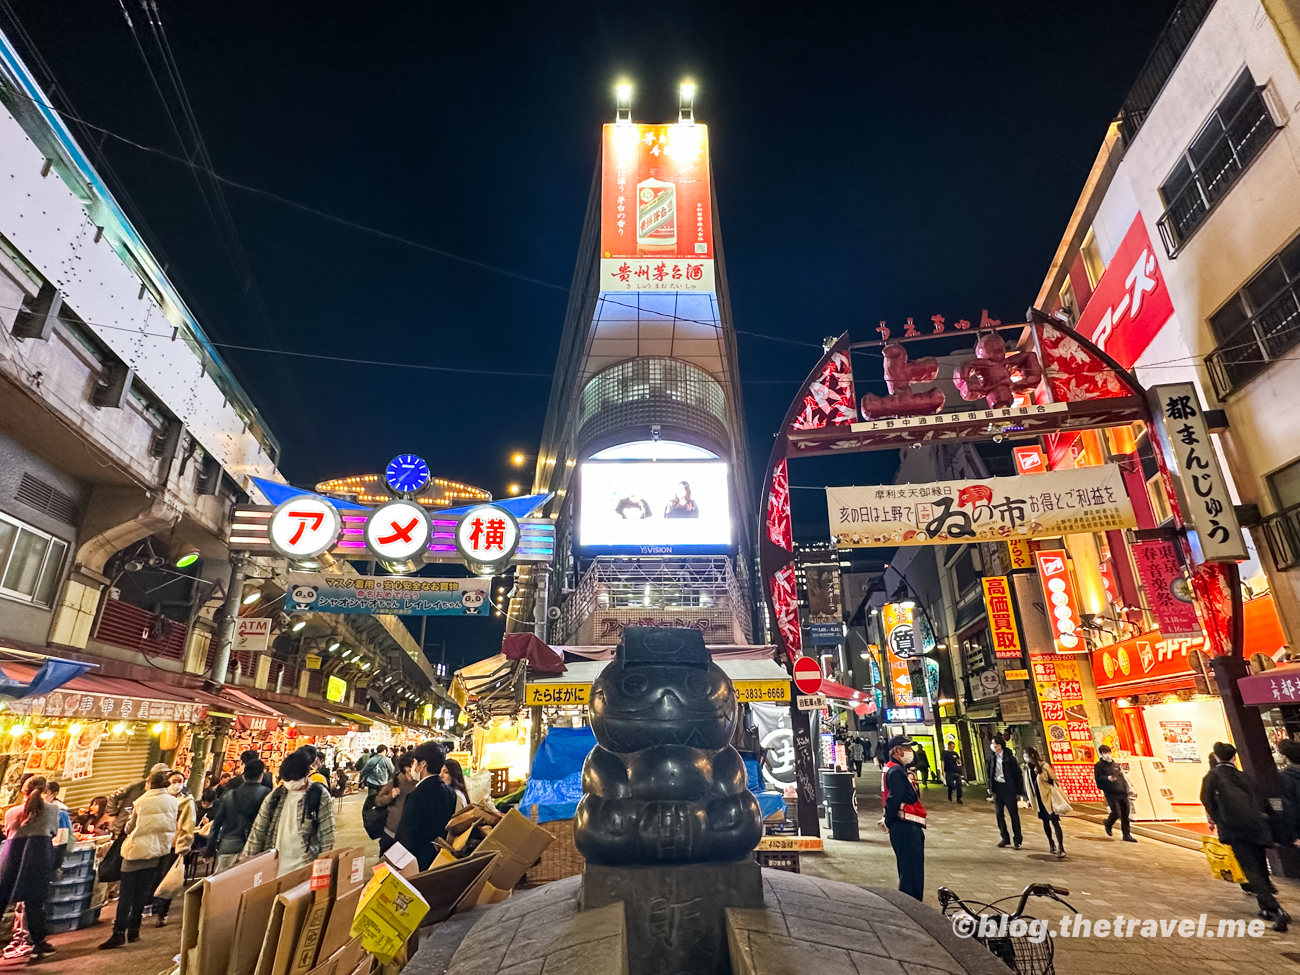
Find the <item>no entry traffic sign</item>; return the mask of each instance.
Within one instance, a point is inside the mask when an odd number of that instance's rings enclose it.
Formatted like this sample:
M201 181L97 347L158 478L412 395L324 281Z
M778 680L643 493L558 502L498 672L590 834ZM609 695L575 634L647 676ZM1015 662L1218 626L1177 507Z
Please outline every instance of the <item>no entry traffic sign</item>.
M823 677L820 665L813 657L801 656L794 661L793 678L799 691L804 694L816 694L821 688Z

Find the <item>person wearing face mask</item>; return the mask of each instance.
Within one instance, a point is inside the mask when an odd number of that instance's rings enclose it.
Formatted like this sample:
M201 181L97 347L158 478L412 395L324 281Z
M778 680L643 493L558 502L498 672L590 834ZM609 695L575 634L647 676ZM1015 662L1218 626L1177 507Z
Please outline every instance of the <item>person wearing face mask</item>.
M260 807L243 849L243 857L249 857L273 848L279 851L279 876L306 865L334 846L333 802L326 787L308 780L312 765L306 754L299 750L285 757L280 767L280 785L266 796Z
M441 774L445 760L443 749L436 741L426 741L413 750L410 777L416 781L416 787L407 795L395 838L416 858L421 871L428 869L437 853L436 840L445 837L447 824L456 810L456 798L451 788L443 781Z
M1014 843L1014 849L1019 850L1024 842L1018 804L1025 793L1024 777L1020 766L1012 753L1006 749L1006 739L999 735L994 737L992 745L992 761L988 764L990 789L993 795L997 822L1001 838L998 847L1004 848ZM1009 812L1011 820L1012 831L1009 835L1006 818Z
M193 795L186 789L184 772L174 770L170 774L167 792L178 800L177 826L172 852L163 858L158 875L160 880L172 870L177 860L183 860L193 847L196 823L196 805ZM154 896L152 901L156 927L165 927L173 898Z
M908 771L915 757L916 743L911 739L899 734L888 742L890 760L886 765L882 781L883 821L890 835L890 841L896 857L900 891L920 901L924 896L924 845L927 814L920 800L920 791L916 778Z
M147 784L149 788L134 801L129 818L124 825L125 839L121 849L122 861L122 879L113 931L109 939L99 945L99 949L113 949L138 939L142 912L158 883L162 859L173 849L177 832L179 801L168 790L168 771L165 767L151 773Z

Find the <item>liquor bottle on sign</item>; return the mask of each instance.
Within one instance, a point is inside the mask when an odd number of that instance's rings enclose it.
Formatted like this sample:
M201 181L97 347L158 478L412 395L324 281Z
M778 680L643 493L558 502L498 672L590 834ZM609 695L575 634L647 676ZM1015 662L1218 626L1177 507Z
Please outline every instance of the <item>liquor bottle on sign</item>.
M675 246L677 242L676 223L676 185L651 176L637 184L638 219L637 226L637 243L639 252L660 253L662 249Z

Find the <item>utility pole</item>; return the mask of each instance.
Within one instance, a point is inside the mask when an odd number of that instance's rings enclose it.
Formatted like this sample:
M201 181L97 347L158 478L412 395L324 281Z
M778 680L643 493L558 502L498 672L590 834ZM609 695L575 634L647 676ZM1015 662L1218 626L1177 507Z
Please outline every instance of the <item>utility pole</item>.
M231 558L232 569L230 583L227 590L222 625L219 635L218 652L209 683L215 685L218 689L225 684L242 600L242 592L246 566L246 556L241 553L232 553Z

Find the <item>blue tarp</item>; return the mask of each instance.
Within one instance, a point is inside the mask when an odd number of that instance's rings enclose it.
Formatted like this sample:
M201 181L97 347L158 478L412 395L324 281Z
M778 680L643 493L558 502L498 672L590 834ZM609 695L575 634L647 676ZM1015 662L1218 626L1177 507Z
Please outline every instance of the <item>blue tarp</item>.
M46 659L40 668L30 681L17 680L8 676L0 668L0 700L13 700L46 695L73 679L79 677L94 665L78 661L50 657Z
M596 743L595 735L589 727L579 728L552 728L540 744L534 759L529 779L520 806L524 814L530 814L532 805L537 805L538 823L573 818L582 795L582 765Z

